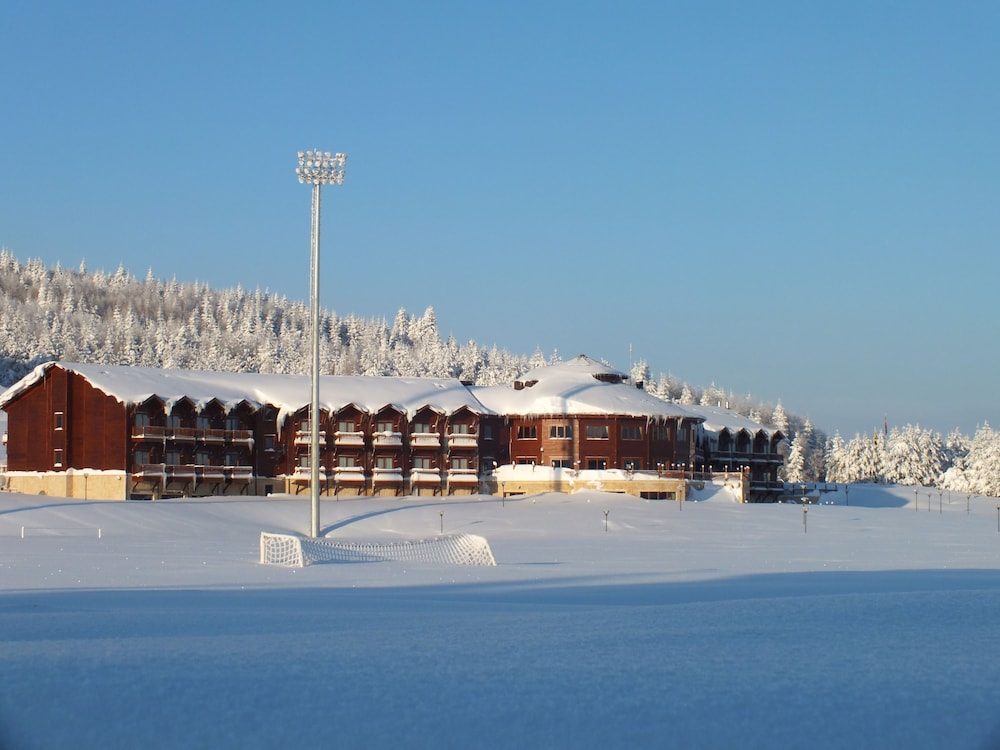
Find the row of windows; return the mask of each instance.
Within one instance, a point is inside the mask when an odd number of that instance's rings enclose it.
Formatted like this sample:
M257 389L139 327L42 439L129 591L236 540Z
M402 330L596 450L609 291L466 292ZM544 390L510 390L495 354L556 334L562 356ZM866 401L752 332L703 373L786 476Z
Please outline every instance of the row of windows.
M456 470L468 470L474 468L469 459L464 457L452 457L450 461L450 468ZM391 457L377 457L375 465L376 469L397 470L401 467L396 465ZM427 457L415 457L412 462L412 469L430 470L434 469L431 459ZM340 456L337 460L337 468L360 468L355 458L350 456ZM302 468L310 468L309 454L302 454L297 457L297 467Z
M391 433L398 432L396 423L390 421L378 421L375 427L375 433ZM422 422L416 422L412 424L412 434L431 434L435 433L430 423ZM353 433L358 432L356 421L344 420L338 422L337 431L343 433ZM471 434L470 425L463 423L449 425L448 429L452 435L466 435ZM479 426L484 439L493 439L493 425L487 423ZM310 419L304 419L299 422L299 432L310 432Z
M609 425L585 425L585 438L589 440L609 440ZM551 425L549 431L549 439L573 439L573 425L565 425ZM641 425L626 425L621 426L621 439L626 440L643 440L643 431ZM537 426L530 424L525 424L517 426L517 440L537 439L538 435ZM657 437L665 427L654 426L653 439L666 439L662 437Z
M588 458L585 462L584 467L589 470L604 470L608 468L608 461L604 458ZM554 459L550 461L550 466L554 468L563 468L567 469L574 468L573 463L570 459ZM626 461L625 469L639 469L640 461L636 460ZM524 465L533 463L533 459L529 457L524 457L517 459L516 463Z
M224 424L226 430L236 431L249 429L246 424L240 417L230 415L225 417ZM136 412L134 421L136 427L151 427L151 416L143 412ZM198 415L195 420L195 426L199 429L213 429L212 420L206 416ZM177 415L168 415L165 421L166 426L172 428L182 428L182 418ZM56 413L57 429L62 429L62 414Z

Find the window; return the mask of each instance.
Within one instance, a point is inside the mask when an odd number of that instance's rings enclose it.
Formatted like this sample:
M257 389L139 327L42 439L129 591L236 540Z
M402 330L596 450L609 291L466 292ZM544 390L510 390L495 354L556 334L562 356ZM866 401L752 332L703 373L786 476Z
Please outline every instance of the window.
M413 425L413 433L422 433L424 434L432 432L430 424L426 422L415 422Z
M196 451L195 463L199 465L210 465L211 463L210 457L208 451Z
M276 443L276 436L272 434L264 435L263 443L264 443L263 447L265 451L274 451Z
M197 416L197 428L204 430L211 428L211 423L208 417L204 416Z
M677 438L678 442L684 442L687 438L687 428L680 424L677 428Z
M470 468L469 463L469 459L464 457L456 457L451 459L451 468L457 470L467 470Z
M234 466L241 464L240 457L238 453L234 451L227 451L225 455L225 466Z
M592 458L588 460L588 469L593 470L603 470L607 468L607 460L602 458Z
M657 423L650 426L650 438L654 441L668 441L670 437L669 433L669 429L667 425L662 423Z
M392 421L378 421L376 427L376 431L380 433L389 433L394 432L394 425Z
M337 463L338 467L345 468L352 468L356 466L356 462L355 457L351 456L338 456Z
M431 463L429 458L425 457L415 457L413 460L413 469L431 469Z
M489 423L485 423L480 425L480 431L482 439L487 440L494 440L494 428L493 424Z
M537 439L537 425L518 425L517 432L517 439Z
M300 420L299 427L299 432L310 432L310 420L307 418Z
M150 458L149 449L139 448L135 450L134 459L134 463L142 465L150 463Z
M641 470L641 460L637 458L627 458L624 462L624 468L628 471L636 471Z
M451 429L452 434L465 435L469 434L469 425L460 423L458 424L452 424Z
M150 426L150 415L146 413L139 412L135 414L135 425L141 427Z
M165 452L165 463L169 465L180 465L181 461L179 451L175 450L169 450Z
M627 425L622 425L621 436L623 440L642 440L642 430L640 425Z
M297 466L302 469L310 469L310 457L308 453L302 453L297 456Z
M63 449L54 449L54 467L63 467L63 457L64 453Z
M571 461L568 459L555 459L551 461L551 466L554 468L571 468Z
M62 430L64 425L63 426L64 412L55 412L54 417L54 430Z
M598 439L608 440L609 436L609 430L607 425L588 425L586 428L586 438L591 440Z
M379 469L383 469L390 470L395 468L393 458L391 457L376 457L376 467Z
M181 418L177 415L170 415L167 419L167 426L173 428L177 428L181 426Z
M572 425L567 424L565 425L552 425L550 428L550 438L559 439L572 439Z
M238 417L234 416L228 416L226 419L226 429L230 431L236 431L244 429L241 421Z
M355 423L352 421L340 421L338 424L338 431L342 433L351 433L355 432Z

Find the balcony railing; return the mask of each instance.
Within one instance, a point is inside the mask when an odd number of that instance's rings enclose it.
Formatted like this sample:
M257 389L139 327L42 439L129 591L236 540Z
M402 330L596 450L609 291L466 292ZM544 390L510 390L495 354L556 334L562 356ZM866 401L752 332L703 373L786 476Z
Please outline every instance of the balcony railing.
M374 485L398 484L402 484L403 478L400 468L374 468L372 477Z
M440 433L436 432L430 433L411 433L410 438L410 443L411 447L440 447Z
M311 433L308 431L296 431L294 441L295 445L308 445L311 441ZM322 443L326 438L326 432L321 430L319 433L319 439Z
M227 466L223 467L226 481L251 481L253 478L253 466L233 465L235 466Z
M195 465L191 464L167 464L165 467L167 481L194 481L196 474Z
M132 477L138 480L145 481L159 479L164 477L166 472L165 465L161 463L157 464L137 464L133 466Z
M475 469L449 469L447 472L448 483L452 484L461 483L465 484L478 482L478 476Z
M134 425L132 431L132 438L138 440L148 439L157 440L164 440L166 428L162 426L146 425Z
M252 430L230 430L207 428L168 427L160 425L133 425L131 433L132 440L153 440L162 442L167 439L184 442L200 441L219 444L224 443L234 443L252 445L254 441Z
M225 481L225 475L224 468L221 466L195 465L195 471L196 481L200 483L217 483Z
M336 482L341 483L365 483L365 477L363 467L357 466L352 467L335 467L333 470L333 475Z
M448 435L448 445L452 448L476 448L478 445L477 435L468 433L453 433Z
M428 469L413 469L410 473L410 482L415 485L419 484L423 485L430 484L440 484L441 480L441 476L440 471Z
M352 432L340 431L334 432L334 444L337 446L364 446L364 433L356 431Z
M373 445L376 447L393 447L402 445L402 433L388 431L390 432L379 432L373 433Z

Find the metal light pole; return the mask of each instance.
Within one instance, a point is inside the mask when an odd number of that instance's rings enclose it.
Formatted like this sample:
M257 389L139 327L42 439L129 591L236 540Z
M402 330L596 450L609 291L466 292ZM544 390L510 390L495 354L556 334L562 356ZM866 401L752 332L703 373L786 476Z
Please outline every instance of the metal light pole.
M311 498L311 537L318 537L320 533L320 470L319 431L319 246L320 220L320 187L325 184L343 185L346 154L312 150L298 153L298 167L296 171L300 183L312 184L310 289L312 333L311 399L310 416L310 450L309 455Z

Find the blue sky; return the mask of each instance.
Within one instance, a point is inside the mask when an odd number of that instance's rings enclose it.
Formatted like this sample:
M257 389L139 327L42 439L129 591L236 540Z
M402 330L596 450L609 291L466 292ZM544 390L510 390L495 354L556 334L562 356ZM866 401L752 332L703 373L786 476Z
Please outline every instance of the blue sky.
M996 289L1000 235L999 3L763 2L485 2L91 3L6 1L0 9L3 108L0 114L0 243L18 258L131 272L225 287L265 288L293 299L308 300L309 189L295 180L296 151L313 148L349 153L346 185L323 191L321 302L341 315L388 318L434 306L442 334L523 353L589 354L627 370L630 355L683 380L776 402L847 438L888 422L972 433L982 421L1000 425L994 378L1000 366Z

